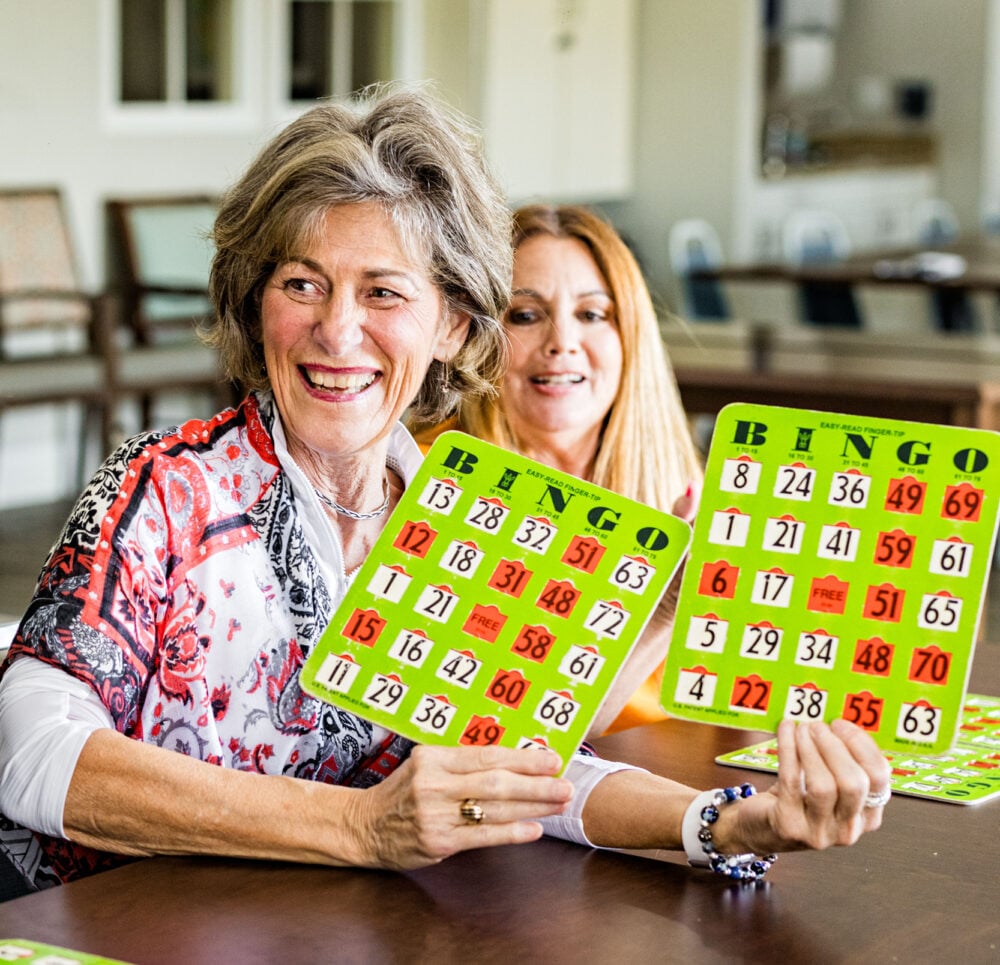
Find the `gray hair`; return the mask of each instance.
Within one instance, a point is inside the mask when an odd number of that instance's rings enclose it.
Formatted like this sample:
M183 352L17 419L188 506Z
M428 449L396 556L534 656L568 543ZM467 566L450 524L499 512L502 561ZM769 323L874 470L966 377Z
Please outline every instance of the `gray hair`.
M439 421L452 413L463 397L494 394L506 362L506 339L500 322L509 298L512 264L510 213L483 156L479 139L471 124L421 87L395 88L368 88L355 103L323 103L304 113L268 143L222 200L212 233L216 249L209 286L216 316L207 337L219 349L226 375L249 388L268 388L261 339L260 303L265 285L277 266L301 250L320 230L331 206L375 201L384 207L399 232L402 245L421 258L449 310L467 314L471 320L465 344L449 363L433 361L409 413L421 422Z

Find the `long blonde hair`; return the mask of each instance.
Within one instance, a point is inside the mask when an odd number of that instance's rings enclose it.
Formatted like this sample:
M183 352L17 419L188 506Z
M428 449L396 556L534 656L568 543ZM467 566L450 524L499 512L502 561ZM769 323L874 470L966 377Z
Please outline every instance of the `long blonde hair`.
M527 238L540 234L580 240L587 246L605 279L615 306L624 357L619 391L606 419L591 481L607 489L668 511L691 483L701 479L702 470L672 370L663 345L653 304L636 259L613 227L589 209L578 206L529 205L514 212L514 250ZM458 426L471 434L517 452L521 450L503 410L503 391L497 399L466 399L461 403Z

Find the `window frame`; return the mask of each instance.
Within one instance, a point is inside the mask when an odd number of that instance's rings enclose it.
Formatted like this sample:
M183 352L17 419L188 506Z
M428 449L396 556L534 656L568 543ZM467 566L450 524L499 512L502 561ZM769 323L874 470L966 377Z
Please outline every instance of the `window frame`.
M290 30L292 0L277 0L273 3L269 37L274 40L269 45L271 55L270 70L273 82L270 86L271 96L269 107L270 115L282 122L288 122L318 102L310 99L292 100L289 95L291 83ZM419 78L421 62L419 52L423 45L423 0L390 0L395 7L393 27L394 47L392 58L393 79L403 82L412 82ZM335 91L331 99L338 100L347 95ZM339 2L362 3L370 0L339 0ZM338 68L334 66L335 77Z
M247 130L259 123L258 112L252 106L261 102L259 89L262 79L253 69L254 54L264 49L260 0L232 0L232 48L230 85L234 96L226 101L200 101L174 100L125 102L120 99L121 81L120 53L122 41L119 0L99 0L100 101L101 126L110 133L151 134ZM177 69L168 62L168 76Z

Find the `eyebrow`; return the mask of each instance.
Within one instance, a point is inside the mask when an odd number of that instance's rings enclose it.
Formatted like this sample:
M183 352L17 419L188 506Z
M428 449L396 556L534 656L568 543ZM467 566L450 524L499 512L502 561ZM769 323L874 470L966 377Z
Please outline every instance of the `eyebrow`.
M402 269L385 267L375 267L362 271L362 277L366 279L391 278L398 278L408 281L416 288L420 288L417 275ZM307 256L292 256L285 264L291 264L298 263L322 275L327 275L326 270L322 264Z
M602 296L607 298L608 300L613 301L612 295L605 289L595 289L593 290L576 293L573 297L580 298L595 296ZM520 295L532 297L540 301L546 300L538 291L528 288L517 288L512 290L511 295L516 296Z

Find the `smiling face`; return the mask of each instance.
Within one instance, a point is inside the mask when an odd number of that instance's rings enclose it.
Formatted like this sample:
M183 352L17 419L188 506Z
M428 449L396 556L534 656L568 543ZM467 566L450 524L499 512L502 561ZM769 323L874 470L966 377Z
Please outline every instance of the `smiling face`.
M516 249L511 304L505 323L512 342L511 361L502 390L504 410L513 433L533 455L552 448L582 447L588 465L594 459L604 419L616 398L622 374L622 349L615 309L608 285L585 243L575 238L560 238L542 234L530 236Z
M374 461L383 460L388 434L418 391L432 359L448 360L460 349L468 330L468 318L449 312L426 268L404 249L389 216L380 206L368 202L330 208L315 241L290 261L279 264L265 286L261 304L262 338L266 368L293 457L322 462L370 454Z

